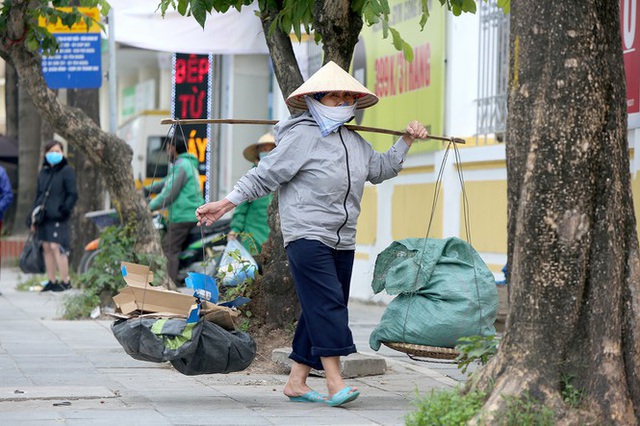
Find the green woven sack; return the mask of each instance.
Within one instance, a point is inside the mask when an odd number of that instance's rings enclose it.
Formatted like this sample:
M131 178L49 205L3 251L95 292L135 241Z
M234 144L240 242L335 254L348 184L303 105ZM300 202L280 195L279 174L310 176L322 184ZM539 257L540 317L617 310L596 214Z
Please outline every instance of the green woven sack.
M397 295L387 307L379 324L370 336L370 347L377 351L382 342L396 342L441 347L454 347L458 339L465 336L480 335L486 336L495 334L494 325L498 303L498 296L494 277L476 251L465 241L455 237L444 239L407 239L394 242L377 256L375 267L372 288L376 294L384 290L391 295Z

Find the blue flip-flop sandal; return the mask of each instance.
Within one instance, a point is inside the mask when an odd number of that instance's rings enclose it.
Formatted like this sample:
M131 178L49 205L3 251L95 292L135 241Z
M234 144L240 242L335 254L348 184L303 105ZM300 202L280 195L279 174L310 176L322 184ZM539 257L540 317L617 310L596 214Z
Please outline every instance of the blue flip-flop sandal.
M319 403L323 403L327 401L328 397L325 395L323 395L314 390L312 390L300 396L289 396L290 402L304 402Z
M360 391L356 390L352 392L352 388L349 386L347 386L335 394L334 394L332 398L328 399L326 402L329 406L336 407L340 406L344 404L352 401L358 398Z

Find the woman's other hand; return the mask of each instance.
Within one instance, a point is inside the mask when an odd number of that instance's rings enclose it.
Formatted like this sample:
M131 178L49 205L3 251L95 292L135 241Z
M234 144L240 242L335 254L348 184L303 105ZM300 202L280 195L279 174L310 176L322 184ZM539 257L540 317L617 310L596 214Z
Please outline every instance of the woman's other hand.
M227 235L227 240L235 240L237 237L237 233L233 231L229 231L229 233Z
M235 205L226 199L222 199L217 201L204 204L196 209L196 219L198 220L197 225L200 226L205 225L207 226L212 224L226 213L236 207Z
M426 129L422 123L417 121L412 121L405 127L405 133L402 137L405 142L410 147L415 139L427 139L429 135Z

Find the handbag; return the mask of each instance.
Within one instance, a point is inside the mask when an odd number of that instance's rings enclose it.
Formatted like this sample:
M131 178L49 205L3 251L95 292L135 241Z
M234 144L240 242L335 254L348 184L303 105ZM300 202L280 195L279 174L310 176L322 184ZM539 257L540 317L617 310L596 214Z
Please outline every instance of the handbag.
M47 186L42 202L36 206L33 210L31 214L31 225L38 225L42 223L44 219L46 201L47 201L50 191L51 184L53 179L53 173Z
M45 272L45 266L41 243L33 232L31 232L26 241L19 259L19 266L22 272L27 273L35 273L37 274Z

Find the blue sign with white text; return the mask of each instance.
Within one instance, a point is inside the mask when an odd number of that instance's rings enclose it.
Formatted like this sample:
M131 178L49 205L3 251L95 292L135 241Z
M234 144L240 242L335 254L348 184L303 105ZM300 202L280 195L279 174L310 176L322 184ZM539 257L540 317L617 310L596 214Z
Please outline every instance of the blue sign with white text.
M54 56L48 57L42 56L42 69L46 83L52 89L92 89L99 88L102 83L101 60L101 33L93 33L83 32L81 33L62 33L54 34L59 44L59 49Z

